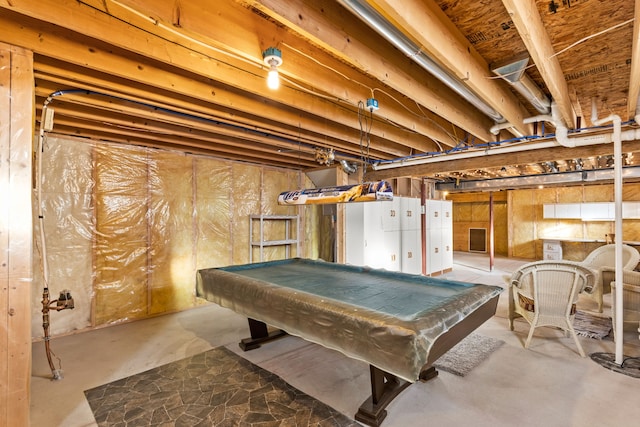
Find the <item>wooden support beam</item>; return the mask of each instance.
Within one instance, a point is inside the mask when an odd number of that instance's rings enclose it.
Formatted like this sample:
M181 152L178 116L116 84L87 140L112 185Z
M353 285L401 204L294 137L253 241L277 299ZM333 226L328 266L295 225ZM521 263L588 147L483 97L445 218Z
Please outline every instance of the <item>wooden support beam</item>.
M524 165L564 159L586 158L613 154L613 144L600 144L578 147L564 147L560 146L551 148L526 150L512 153L491 155L489 150L487 154L477 157L446 160L446 156L437 162L404 166L392 169L379 170L369 172L367 176L369 180L386 180L394 178L410 176L415 177L430 176L434 174L477 169L516 165ZM624 152L634 152L640 150L640 141L630 141L624 143Z
M33 56L31 52L0 42L0 425L22 427L29 427L29 403L31 367L31 329L32 239L32 149L34 100L33 89Z
M393 18L425 51L429 56L449 70L490 106L499 113L522 134L527 135L532 134L530 125L523 124L523 120L529 115L526 109L512 92L501 82L492 78L488 65L484 60L475 50L473 46L448 18L435 1L431 0L380 0L376 1L385 14Z
M562 119L567 127L571 129L576 128L576 114L571 104L569 90L563 72L548 34L543 23L534 0L503 0L504 5L512 19L537 68L545 82L557 106Z
M635 0L634 15L634 21L632 43L632 57L630 75L629 93L627 101L627 107L628 119L634 118L638 105L638 98L640 95L640 0Z
M349 64L373 76L410 99L414 99L425 108L446 119L485 142L494 139L489 131L493 122L450 90L446 86L419 67L390 44L382 39L375 45L375 49L369 46L371 39L378 37L367 25L354 25L353 17L333 0L317 0L300 8L292 8L288 0L237 0L259 10L277 20L288 28ZM450 138L433 137L449 145ZM420 132L420 128L415 129Z

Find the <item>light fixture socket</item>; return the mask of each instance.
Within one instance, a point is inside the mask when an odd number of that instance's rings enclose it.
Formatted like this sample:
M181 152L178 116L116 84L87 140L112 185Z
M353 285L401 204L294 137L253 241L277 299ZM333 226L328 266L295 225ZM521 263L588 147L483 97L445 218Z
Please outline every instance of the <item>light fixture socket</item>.
M271 67L275 66L276 67L280 66L283 62L282 57L282 52L278 49L273 47L269 47L262 53L263 57L264 63Z
M371 112L375 111L379 109L379 104L377 99L373 98L368 98L366 102L366 106L369 111Z
M265 64L269 66L269 69L267 81L267 85L270 89L274 90L279 87L279 80L278 67L283 63L281 52L278 48L270 47L263 52L263 59Z

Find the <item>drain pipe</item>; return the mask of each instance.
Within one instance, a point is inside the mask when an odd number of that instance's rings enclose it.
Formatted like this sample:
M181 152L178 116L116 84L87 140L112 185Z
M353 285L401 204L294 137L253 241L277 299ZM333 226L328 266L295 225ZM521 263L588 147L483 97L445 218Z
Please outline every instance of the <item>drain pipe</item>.
M570 140L568 137L568 128L564 124L560 116L556 102L552 102L551 109L552 116L556 130L555 136L559 144L565 147L575 147L577 143L576 138Z
M543 121L549 123L555 127L555 138L560 145L566 147L576 147L577 143L577 138L569 139L568 134L568 128L564 124L560 117L560 116L556 102L551 102L551 115L540 115L524 119L522 123L527 124Z
M514 125L508 122L504 122L495 125L490 128L490 132L494 135L498 135L502 129L509 129L517 138L521 138L525 136L522 133L517 130Z
M615 115L611 115L603 119L592 121L595 125L599 126L607 122L613 122L614 164L614 190L615 212L615 234L620 237L615 239L615 274L614 279L618 286L616 286L614 300L614 309L617 313L615 325L615 364L622 365L623 359L623 344L624 340L623 335L623 285L622 218L622 143L621 120L619 116Z

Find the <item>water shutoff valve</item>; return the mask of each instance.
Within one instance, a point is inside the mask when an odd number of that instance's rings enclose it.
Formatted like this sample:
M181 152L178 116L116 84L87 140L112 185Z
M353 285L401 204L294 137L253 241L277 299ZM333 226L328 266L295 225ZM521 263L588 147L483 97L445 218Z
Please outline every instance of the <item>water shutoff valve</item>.
M59 297L57 301L57 306L58 310L65 309L73 309L74 307L74 301L69 290L63 290L62 292L61 290Z

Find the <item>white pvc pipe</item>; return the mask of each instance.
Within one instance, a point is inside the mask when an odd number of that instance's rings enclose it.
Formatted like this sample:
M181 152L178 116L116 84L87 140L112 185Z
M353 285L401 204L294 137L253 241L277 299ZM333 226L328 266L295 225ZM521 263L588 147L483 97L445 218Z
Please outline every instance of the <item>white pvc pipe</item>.
M508 122L504 122L495 125L490 128L490 132L494 135L498 135L500 132L500 130L507 129L511 129L511 131L518 137L520 137L525 136L515 128L514 125Z
M585 134L575 137L570 137L563 133L559 139L535 143L529 142L517 143L501 146L465 151L457 153L437 155L426 157L407 159L402 159L389 163L372 165L374 170L384 170L413 165L427 164L447 160L455 160L472 158L489 155L494 155L556 147L559 145L570 147L578 147L601 144L611 143L613 139L613 134L609 133L597 134L593 135ZM640 129L632 129L621 132L621 141L634 141L640 139Z
M535 116L523 119L523 123L526 124L530 124L532 123L545 121L555 126L557 126L555 120L552 116L548 115L537 115L539 116Z
M50 96L44 101L42 109L38 136L37 159L36 184L36 201L38 216L39 232L41 247L41 260L43 272L43 276L44 288L48 288L49 280L49 273L48 258L44 225L45 227L44 220L42 194L42 181L43 177L42 166L42 160L44 148L45 131L44 126L48 105L52 101L52 96Z
M614 309L617 314L615 321L615 363L621 365L623 361L623 345L624 341L623 332L623 259L622 247L623 243L622 228L622 143L621 120L619 116L615 115L611 115L606 118L599 120L595 120L593 124L600 125L611 120L613 123L614 163L614 190L615 212L615 274L614 278L616 285L614 299Z

